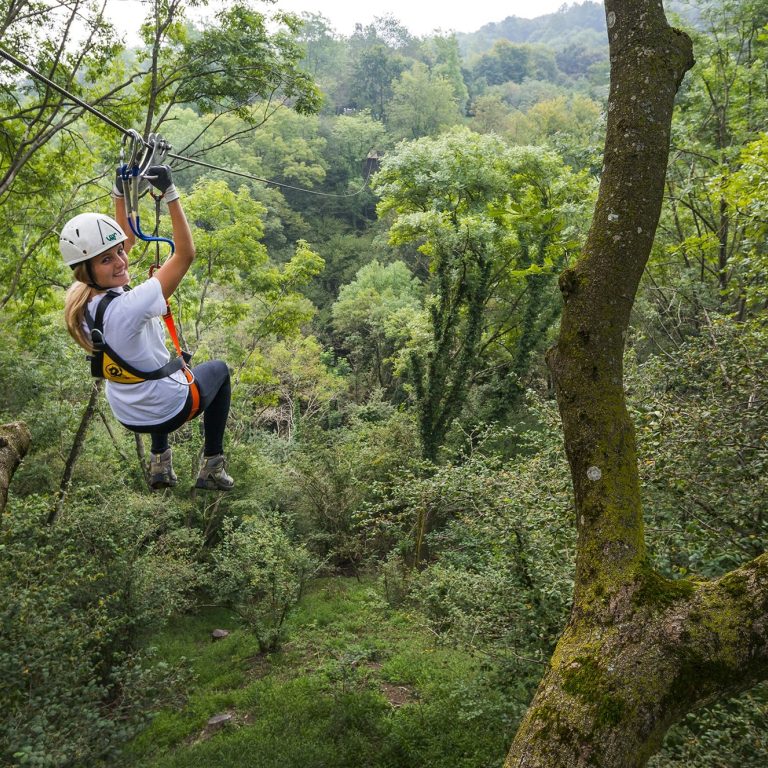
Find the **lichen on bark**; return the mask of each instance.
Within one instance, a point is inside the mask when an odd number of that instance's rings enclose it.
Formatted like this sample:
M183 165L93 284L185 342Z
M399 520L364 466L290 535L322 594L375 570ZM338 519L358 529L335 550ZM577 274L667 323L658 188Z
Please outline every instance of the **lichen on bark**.
M6 505L8 489L13 475L29 448L31 440L31 436L28 428L22 421L8 424L0 425L0 515L4 510Z

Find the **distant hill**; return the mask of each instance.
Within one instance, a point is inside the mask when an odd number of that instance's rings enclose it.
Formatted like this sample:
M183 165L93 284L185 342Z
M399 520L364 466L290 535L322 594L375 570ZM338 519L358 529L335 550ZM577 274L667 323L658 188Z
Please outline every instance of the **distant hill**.
M503 39L515 43L540 43L556 49L562 49L577 42L590 47L607 47L605 12L603 3L590 1L569 5L565 3L557 12L530 19L511 16L502 21L486 24L475 33L460 33L456 34L463 57L469 58L489 51L497 40Z

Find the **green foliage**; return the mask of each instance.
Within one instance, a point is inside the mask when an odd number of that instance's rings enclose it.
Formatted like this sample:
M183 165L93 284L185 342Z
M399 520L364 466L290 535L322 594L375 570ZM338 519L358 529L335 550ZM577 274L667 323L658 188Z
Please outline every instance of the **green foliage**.
M231 518L225 519L222 528L222 541L211 553L213 561L212 589L217 598L232 606L257 638L261 650L265 652L277 649L283 640L284 624L289 613L301 596L305 583L311 574L312 560L305 548L292 541L276 519L263 514L247 515L238 522Z
M348 358L355 376L355 398L360 401L375 388L382 388L391 396L395 393L393 365L396 353L403 349L411 334L411 328L415 319L421 312L420 285L403 262L397 261L385 266L374 260L358 271L353 281L341 288L337 301L331 307L334 328L348 351Z
M640 467L647 504L648 542L656 563L668 577L716 577L766 550L766 458L765 399L766 331L762 320L736 324L731 317L713 316L696 336L672 347L670 351L640 363L630 357L627 380L638 427ZM687 765L700 768L721 763L725 755L745 766L757 768L765 762L765 747L761 735L765 709L765 688L763 684L742 697L718 703L702 711L688 715L665 739L663 751L648 764L658 768Z
M236 402L245 401L254 411L249 419L258 426L267 427L279 436L292 440L304 419L311 420L320 416L344 388L341 376L329 366L327 355L314 336L300 336L269 345L265 354L253 354L246 360L239 377Z
M606 31L604 6L599 2L589 0L562 6L557 12L544 14L532 19L511 15L496 23L487 24L475 33L458 35L462 50L465 55L481 53L491 48L498 39L507 40L516 43L544 43L556 48L568 45L576 41L589 42L605 50Z
M391 16L341 38L320 15L261 14L237 2L200 30L185 22L183 4L162 5L129 54L97 12L79 5L89 36L77 50L47 5L24 0L0 20L2 44L125 125L166 132L177 149L241 172L343 197L326 197L191 167L174 169L195 234L198 257L179 293L180 327L199 358L224 357L235 373L226 451L238 488L227 497L184 499L200 445L197 422L172 435L179 489L148 497L133 440L100 405L89 429L59 525L44 528L91 385L81 356L60 328L61 290L71 279L57 252L55 234L63 219L85 206L104 208L118 141L111 127L67 109L37 82L3 73L0 143L0 420L26 419L33 433L33 447L15 476L0 538L0 633L1 763L115 765L117 749L166 703L124 763L132 765L252 764L389 768L498 765L568 611L574 547L568 478L552 407L523 404L526 388L545 389L542 350L553 339L560 303L554 276L576 256L594 186L581 170L599 175L606 65L603 7L587 2L534 21L510 18L470 36L414 38ZM698 3L697 66L680 95L665 210L635 321L626 368L639 433L650 550L672 587L656 597L668 602L689 588L684 577L715 576L766 549L765 330L766 111L764 2ZM764 690L716 705L673 730L655 766L763 765ZM229 610L189 617L198 596L235 605L251 629L236 628L226 643L209 644L210 624L233 626ZM316 561L374 582L324 581L297 603L303 582ZM371 150L383 159L378 216L363 164ZM568 681L574 694L588 695L600 670L587 664ZM209 739L203 728L211 714L232 710L235 724ZM193 656L198 682L183 708L185 654ZM326 99L321 115L319 93L307 72L323 83ZM606 720L621 713L612 705L598 714ZM458 43L475 55L462 62Z
M751 315L757 314L765 307L768 296L764 278L766 271L768 256L766 248L766 237L768 233L768 183L765 172L768 165L768 134L762 133L741 151L738 169L721 180L724 186L724 198L729 208L735 212L734 217L735 222L743 234L742 247L733 254L731 262L734 271L738 273L740 297L744 313Z
M456 96L456 87L447 78L435 72L430 72L427 67L419 62L415 62L411 68L403 72L393 85L391 99L387 112L387 124L395 139L416 139L423 136L433 136L460 122L462 112Z
M499 85L510 81L521 84L525 79L546 80L555 80L557 68L553 52L547 47L515 44L503 39L496 42L490 52L481 56L473 65L473 76L477 79L482 79L486 85Z
M356 108L369 110L376 119L385 119L387 112L387 104L392 94L393 82L407 66L403 57L391 50L374 36L364 40L361 35L359 49L354 53L353 76L350 88L350 95Z
M463 128L440 136L400 145L396 154L387 157L374 183L381 194L380 215L394 214L389 240L396 245L415 244L426 258L432 295L427 302L432 336L426 349L412 349L410 363L425 458L434 460L454 420L461 411L474 378L495 349L505 357L495 370L513 389L529 369L531 354L556 318L551 276L575 244L576 231L568 225L567 215L582 203L587 181L571 173L554 154L539 149L511 147L494 135L477 135ZM512 318L517 318L521 303L523 319L519 327Z
M378 484L387 484L400 476L401 470L416 458L418 448L414 422L409 414L397 411L385 402L373 398L365 405L350 408L345 425L333 430L304 429L301 442L295 445L288 459L289 475L294 498L283 501L295 514L298 526L312 548L320 556L343 568L359 569L369 555L377 553L376 540L371 540L357 528L357 516L364 504L376 497Z
M455 35L445 36L436 35L426 41L426 53L429 59L429 65L435 74L444 78L452 84L454 99L458 107L463 111L468 99L469 94L462 70L461 56L457 39Z
M167 78L166 83L173 83L175 103L195 103L203 111L222 112L237 109L242 117L247 115L246 106L256 98L280 98L291 101L293 109L300 113L314 113L319 107L320 95L310 77L299 68L303 50L293 37L300 27L299 18L287 13L274 14L271 18L250 8L247 3L239 2L217 13L216 23L185 41L181 59L175 61L175 79ZM254 57L252 51L258 51L259 55Z
M679 110L673 125L673 146L668 177L669 206L659 225L664 236L651 269L659 288L654 298L667 331L682 339L690 332L690 322L697 323L703 311L736 312L741 320L761 308L758 285L763 282L753 268L760 259L761 247L753 239L757 233L752 215L757 212L747 200L753 196L745 187L746 179L754 175L753 155L748 151L742 157L742 149L757 137L768 114L768 97L763 80L767 41L763 30L768 20L764 4L757 2L706 1L698 4L699 17L696 29L692 29L697 63L679 96ZM757 185L753 194L758 200L762 193Z
M766 332L762 322L737 324L727 317L716 317L699 337L694 337L670 353L631 367L628 376L639 421L640 465L648 496L653 548L662 567L670 575L696 574L709 577L719 575L736 565L763 552L768 544L765 520L768 515L766 481L768 453L762 404L768 396L762 372L766 364Z
M110 756L142 727L153 708L179 699L183 691L184 667L157 662L150 648L140 649L135 642L144 633L162 625L172 615L189 607L192 592L202 579L194 560L200 540L193 532L169 528L170 510L136 507L136 499L124 491L119 501L79 503L54 528L43 525L48 506L44 496L10 504L0 542L0 585L4 597L0 611L0 691L5 708L1 727L2 760L25 765L91 764Z
M717 703L700 712L689 714L680 725L673 728L666 737L662 751L648 762L649 768L708 768L719 765L738 765L747 768L760 768L768 758L764 737L766 722L766 685L761 684L739 698Z
M510 623L507 631L514 631L515 620L508 614L510 598L529 604L527 610L548 600L558 607L552 611L557 615L570 595L570 573L572 553L570 538L570 497L567 470L560 452L555 415L550 406L535 405L531 413L539 423L539 431L525 435L518 458L506 462L493 450L496 437L492 431L466 461L421 471L402 472L397 483L381 489L382 500L366 509L366 523L410 564L427 563L423 585L428 588L433 572L437 583L452 578L468 578L467 587L459 590L435 588L432 598L444 600L443 608L434 614L437 628L449 629L455 625L458 635L467 638L483 623L482 615L489 621L486 631L478 632L478 638L490 642L501 633L489 629L503 614ZM486 578L490 592L486 602L480 597L482 590L473 594L469 582L476 580L475 588ZM502 577L507 580L507 598L493 597L493 586ZM458 618L462 611L470 612L465 619ZM503 613L494 618L496 608ZM450 608L452 599L459 601Z

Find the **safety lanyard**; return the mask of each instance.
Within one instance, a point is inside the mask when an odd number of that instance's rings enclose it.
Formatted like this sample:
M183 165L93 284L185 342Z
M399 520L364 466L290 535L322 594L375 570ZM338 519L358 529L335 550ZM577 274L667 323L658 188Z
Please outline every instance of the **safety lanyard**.
M150 278L160 266L159 246L161 242L170 245L172 255L176 251L173 240L159 236L160 198L151 193L147 184L142 190L142 181L146 182L150 166L162 164L171 148L170 144L158 134L150 134L146 143L135 129L130 129L123 139L120 155L120 173L124 187L124 199L127 219L133 234L144 242L154 242L156 246L155 260L149 271ZM182 349L170 304L166 299L166 308L163 319L178 357L184 361L183 369L191 386L194 382L194 378L187 365L191 358L191 354ZM141 230L139 212L139 199L149 190L155 202L155 226L153 235L147 235Z

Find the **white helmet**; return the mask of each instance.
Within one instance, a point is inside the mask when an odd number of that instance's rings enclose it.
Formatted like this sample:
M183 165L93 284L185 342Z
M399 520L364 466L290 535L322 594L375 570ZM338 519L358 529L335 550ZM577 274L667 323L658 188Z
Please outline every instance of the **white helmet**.
M118 244L126 240L127 236L117 221L106 215L95 213L82 213L69 220L62 230L60 235L59 246L65 263L73 268L79 263L84 262Z

